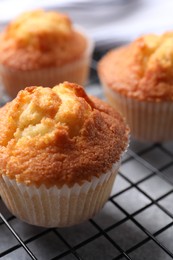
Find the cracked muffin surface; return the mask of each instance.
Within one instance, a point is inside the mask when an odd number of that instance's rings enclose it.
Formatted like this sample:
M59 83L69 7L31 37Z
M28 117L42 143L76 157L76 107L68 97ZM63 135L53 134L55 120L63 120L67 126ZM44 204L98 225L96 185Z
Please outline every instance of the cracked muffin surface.
M48 187L52 185L56 185L60 187L65 184L71 186L76 183L81 184L86 180L90 181L93 176L97 177L111 168L113 163L119 160L128 143L128 128L123 119L117 112L100 100L93 97L89 97L81 86L69 82L65 82L52 88L34 87L29 87L24 90L20 91L15 99L0 109L1 122L0 125L0 173L8 176L9 178L28 185L34 184L38 186L44 184Z
M113 50L106 54L99 63L98 70L101 79L111 88L126 96L138 99L139 100L158 101L173 101L173 32L168 32L162 35L156 35L152 34L143 36L139 38L130 44Z

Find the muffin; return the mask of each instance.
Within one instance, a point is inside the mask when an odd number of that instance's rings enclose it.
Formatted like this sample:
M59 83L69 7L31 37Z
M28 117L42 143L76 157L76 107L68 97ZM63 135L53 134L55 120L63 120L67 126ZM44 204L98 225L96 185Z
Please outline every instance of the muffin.
M109 103L121 112L126 118L131 130L131 134L137 139L144 141L160 142L173 140L173 33L169 32L159 36L153 34L140 37L130 44L110 51L101 59L98 65L98 71L99 77L103 85L105 94Z
M83 30L74 26L68 16L57 12L49 11L37 10L24 13L10 23L0 35L0 72L2 79L2 81L8 94L13 98L15 97L19 90L25 87L35 85L41 85L45 87L53 86L66 80L84 85L88 76L90 62L93 49L93 42Z
M49 227L61 227L77 224L91 217L100 210L108 198L116 175L120 164L121 158L127 147L128 143L128 128L123 119L116 111L97 98L87 96L87 95L82 87L73 83L65 82L52 88L34 87L28 87L20 91L15 99L4 106L0 110L1 121L0 126L0 194L5 204L11 212L22 220L34 225Z

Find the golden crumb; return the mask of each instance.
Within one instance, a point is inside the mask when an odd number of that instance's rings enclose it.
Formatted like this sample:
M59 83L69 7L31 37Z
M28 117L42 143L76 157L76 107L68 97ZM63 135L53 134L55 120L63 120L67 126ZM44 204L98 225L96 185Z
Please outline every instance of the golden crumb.
M135 41L128 45L124 47L116 49L108 53L101 61L98 68L99 72L100 78L112 88L125 95L136 98L142 100L157 100L155 101L173 100L173 69L172 71L173 63L173 32L169 32L162 35L156 35L152 34L143 36L139 38Z
M11 102L0 109L0 115L1 119L0 128L0 174L8 175L11 179L15 178L19 182L23 182L28 185L32 184L41 185L41 184L62 186L63 184L72 185L75 183L81 184L84 180L90 180L92 176L98 176L111 168L113 163L119 160L128 143L128 129L120 115L103 102L93 98L89 98L81 86L67 82L65 82L52 88L34 87L29 87L19 92L18 96Z
M17 69L24 70L29 70L54 66L60 66L81 57L85 50L88 43L85 37L74 28L70 18L66 15L52 11L37 10L28 12L22 14L9 24L6 28L0 35L0 62L4 65Z
M44 39L47 44L51 44L57 40L68 39L68 38L72 32L72 25L70 20L67 16L60 13L51 11L49 12L45 12L42 10L37 10L30 12L26 12L22 14L18 17L7 27L5 37L7 39L15 39L17 44L20 46L24 46L28 45L34 48L39 48L44 46Z
M160 36L156 35L148 35L144 36L136 41L137 45L139 45L141 53L141 55L143 58L144 69L144 73L147 73L148 70L153 71L157 70L159 66L164 69L165 68L169 73L169 70L172 70L173 60L173 47L172 49L173 43L173 33L166 33Z
M81 128L84 122L91 112L91 107L82 96L77 96L75 92L75 85L71 85L68 83L64 83L54 87L55 88L45 88L41 87L35 88L28 88L20 93L18 99L18 103L23 101L25 102L22 106L18 107L18 121L15 117L15 124L17 124L17 128L14 134L15 139L20 139L34 137L34 136L43 137L45 142L51 138L54 138L55 133L59 128L63 128L67 130L70 137L72 137L79 134Z

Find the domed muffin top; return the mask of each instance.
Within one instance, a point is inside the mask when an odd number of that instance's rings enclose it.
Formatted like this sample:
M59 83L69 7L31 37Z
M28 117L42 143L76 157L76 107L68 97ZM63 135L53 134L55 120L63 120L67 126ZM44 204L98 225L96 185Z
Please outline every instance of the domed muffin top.
M23 182L28 185L32 184L39 185L44 184L47 186L54 185L61 186L65 184L69 186L77 183L81 184L85 180L90 180L92 176L97 176L109 170L115 162L119 160L128 143L128 129L120 115L102 101L92 97L88 97L83 88L75 84L65 82L52 88L33 87L29 87L19 92L18 96L11 102L0 109L1 122L0 125L0 173L8 176L12 179L16 179L19 182Z
M48 66L59 66L69 61L80 57L84 51L87 45L87 41L84 36L75 30L69 17L58 12L50 11L37 10L24 13L11 22L1 34L0 39L0 61L5 65L22 70L31 69L36 69Z
M111 51L101 60L98 68L101 79L106 83L113 89L127 96L142 100L155 101L173 100L173 32L169 32L162 35L156 35L152 34L143 36L139 38L130 44L120 48Z
M6 36L5 34L6 39L14 39L19 45L24 46L29 45L35 48L45 47L43 40L46 40L46 45L53 43L57 40L62 40L66 37L68 38L72 32L72 25L70 20L67 16L60 13L55 12L51 11L49 12L45 12L42 10L36 10L38 11L27 12L22 14L8 26L6 30ZM49 46L46 47L49 48Z

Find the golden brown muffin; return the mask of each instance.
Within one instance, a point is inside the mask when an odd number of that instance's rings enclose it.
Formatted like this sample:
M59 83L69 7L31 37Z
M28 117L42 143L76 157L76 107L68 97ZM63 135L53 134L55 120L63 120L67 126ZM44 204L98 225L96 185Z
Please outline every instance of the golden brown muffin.
M2 64L1 72L4 85L7 86L7 91L14 97L19 89L19 88L33 84L33 85L41 83L44 86L52 86L61 81L63 75L63 80L70 80L73 75L76 83L82 83L86 80L88 67L89 57L92 51L92 47L89 39L83 32L75 28L67 15L52 11L46 12L42 10L38 10L24 13L10 23L0 36L0 64Z
M169 32L159 36L153 34L142 36L130 44L110 51L99 61L98 70L99 76L104 86L106 95L111 104L114 106L126 117L131 129L131 132L137 139L155 141L161 141L173 139L173 69L173 33Z
M1 122L0 127L0 184L1 196L13 214L30 223L43 226L61 226L74 224L86 219L96 213L103 205L110 193L114 178L117 172L120 160L123 153L126 149L128 141L128 129L120 115L115 111L103 102L93 97L88 97L83 88L75 84L66 82L51 88L31 87L19 92L18 96L11 102L0 109ZM75 215L74 219L58 219L57 214L64 216L62 212L52 214L53 207L57 207L54 203L62 204L62 198L69 206L70 201L75 195L75 202L72 203L73 207L70 212L64 212L66 216L70 214ZM28 199L31 194L35 197L37 211L33 217L31 213L27 214L27 206L29 209L34 202L32 198ZM83 197L83 202L86 206L80 214L74 206L81 207L81 205L76 202ZM55 193L55 201L51 202L50 195L46 193ZM13 205L11 201L12 196L16 198L17 205ZM47 208L48 199L52 206L48 212ZM95 197L93 206L90 202L92 197ZM40 215L43 210L45 218L41 218ZM46 202L42 202L43 197ZM53 214L53 218L48 215ZM66 190L64 193L64 186Z
M80 57L86 49L87 41L85 37L76 31L75 31L69 18L65 15L55 12L45 12L39 9L38 11L28 12L21 15L14 21L9 24L1 36L0 53L0 59L3 64L12 68L18 69L22 71L36 69L51 66L61 66Z

